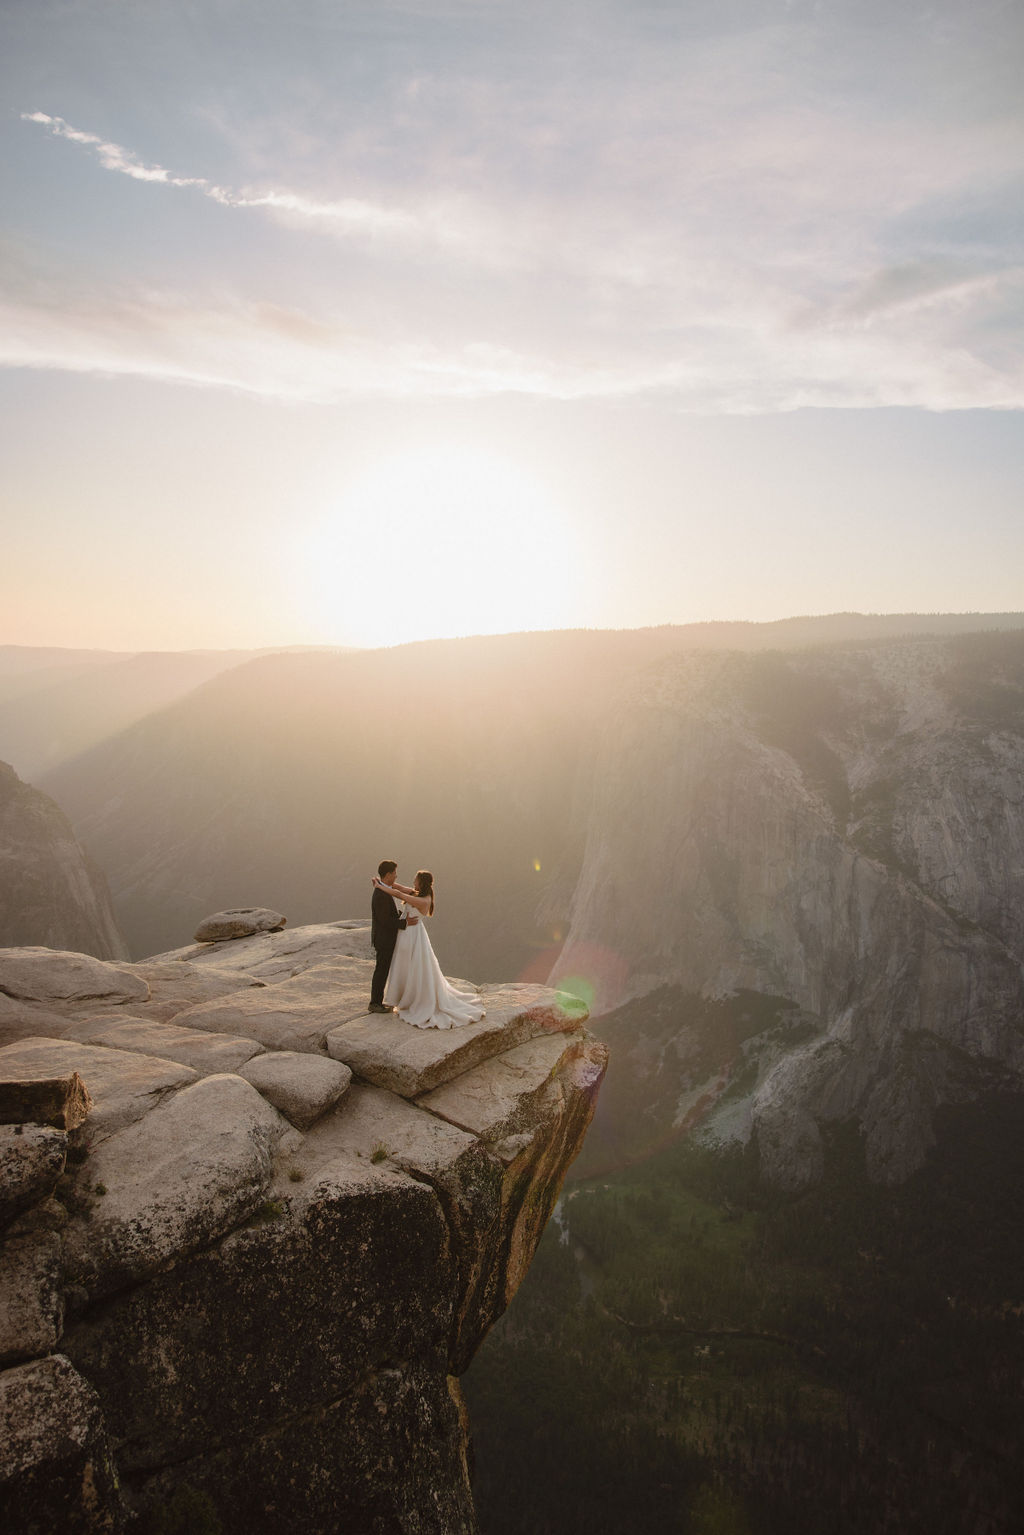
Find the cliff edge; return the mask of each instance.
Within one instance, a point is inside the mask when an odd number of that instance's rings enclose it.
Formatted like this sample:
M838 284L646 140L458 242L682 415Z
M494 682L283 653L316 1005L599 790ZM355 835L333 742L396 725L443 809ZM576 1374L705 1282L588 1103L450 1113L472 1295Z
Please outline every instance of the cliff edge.
M364 1010L369 990L368 923L342 922L256 936L119 965L46 949L0 949L4 1044L0 1050L0 1503L5 1530L259 1532L471 1535L476 1526L469 1481L466 1419L457 1378L520 1284L592 1114L607 1055L547 987L480 986L487 1019L454 1032L419 1031Z

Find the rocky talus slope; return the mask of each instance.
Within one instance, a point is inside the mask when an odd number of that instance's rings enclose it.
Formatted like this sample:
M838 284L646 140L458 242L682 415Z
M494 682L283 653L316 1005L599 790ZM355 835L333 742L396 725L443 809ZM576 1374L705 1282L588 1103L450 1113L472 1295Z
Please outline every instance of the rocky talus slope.
M128 951L117 924L106 882L79 845L67 819L56 803L41 791L23 782L9 764L0 761L0 945L44 944L54 948L79 950L103 959L127 959Z
M0 950L0 1513L4 1530L257 1532L469 1535L476 1528L467 1468L467 1426L457 1378L521 1281L591 1116L607 1055L546 987L481 986L487 1019L454 1032L412 1030L392 1016L368 1015L368 924L339 922L194 947L128 966L40 948Z
M853 1120L864 1133L869 1170L879 1180L899 1181L920 1165L932 1141L936 1108L1024 1085L1024 648L1020 635L977 635L761 655L682 655L650 669L615 713L597 750L585 808L588 834L566 948L555 976L595 976L606 1009L660 990L660 1006L711 999L754 993L789 1004L798 1027L753 1040L712 1083L681 1078L677 1123L685 1122L696 1100L748 1083L710 1127L725 1135L756 1135L764 1171L779 1186L796 1188L819 1175L829 1125ZM654 1060L634 1062L652 1085L673 1070L687 1043L680 1025Z

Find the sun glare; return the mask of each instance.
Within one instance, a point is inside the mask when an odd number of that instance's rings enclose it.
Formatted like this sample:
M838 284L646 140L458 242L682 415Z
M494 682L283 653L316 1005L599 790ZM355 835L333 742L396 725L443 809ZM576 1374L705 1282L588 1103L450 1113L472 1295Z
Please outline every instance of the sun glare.
M564 515L544 488L516 466L462 449L409 454L386 461L351 484L326 514L315 535L308 579L321 631L331 642L376 646L424 639L573 626L575 619L579 571Z

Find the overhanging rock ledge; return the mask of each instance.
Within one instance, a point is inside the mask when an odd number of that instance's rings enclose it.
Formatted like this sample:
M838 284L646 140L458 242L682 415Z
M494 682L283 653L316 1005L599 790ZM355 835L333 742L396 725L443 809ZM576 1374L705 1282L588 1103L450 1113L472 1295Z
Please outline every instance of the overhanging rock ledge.
M7 1532L161 1530L168 1522L223 1534L473 1535L476 1528L467 1467L467 1424L457 1379L521 1282L592 1114L607 1055L550 989L534 986L481 986L487 1020L452 1032L420 1031L365 1012L370 972L367 923L339 922L236 939L225 959L201 947L115 967L108 986L57 987L47 978L46 951L0 951L0 988L5 966L20 982L5 993L0 1081L57 1080L77 1072L92 1105L78 1127L14 1122L0 1132L0 1507ZM54 974L67 972L69 956L53 955Z

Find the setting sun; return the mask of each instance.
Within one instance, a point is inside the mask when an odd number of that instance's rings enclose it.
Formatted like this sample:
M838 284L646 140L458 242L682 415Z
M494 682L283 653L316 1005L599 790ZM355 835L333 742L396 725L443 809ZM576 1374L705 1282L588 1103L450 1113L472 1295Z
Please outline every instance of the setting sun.
M473 450L434 450L410 453L389 460L356 480L324 515L311 540L307 573L314 610L324 637L337 642L374 646L424 639L572 626L579 579L578 558L562 511L544 487L516 466Z

